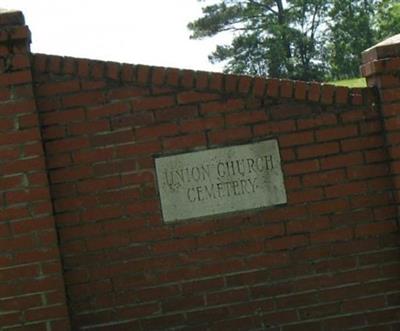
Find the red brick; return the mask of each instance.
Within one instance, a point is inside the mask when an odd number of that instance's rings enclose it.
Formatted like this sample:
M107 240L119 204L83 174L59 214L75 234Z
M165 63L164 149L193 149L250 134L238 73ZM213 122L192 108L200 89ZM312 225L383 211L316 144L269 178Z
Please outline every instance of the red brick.
M90 73L91 77L98 79L103 78L105 75L105 62L97 61L91 61L90 70L91 68Z
M300 100L305 100L306 98L307 90L308 86L307 86L306 82L298 81L295 82L294 91L294 95L295 99Z
M289 176L297 175L302 174L318 171L320 168L318 160L308 160L310 161L306 161L296 162L284 165L284 173Z
M292 146L308 144L314 142L314 135L312 131L308 131L304 132L287 134L279 136L279 143L281 147L285 147Z
M124 131L113 131L100 134L97 134L90 139L90 145L96 147L112 145L117 145L126 143L134 141L134 135L133 131L129 128L127 129L122 130Z
M325 214L330 213L341 212L349 208L349 204L347 200L341 199L336 199L334 200L328 200L320 202L316 202L311 205L310 207L310 211L314 214Z
M297 125L299 130L315 128L319 128L323 126L331 125L335 125L337 123L337 119L335 115L336 114L332 114L326 113L324 114L318 115L311 118L299 119L297 121Z
M127 82L131 82L133 79L135 71L135 66L134 66L130 64L124 64L126 63L122 64L121 76L121 80Z
M321 97L321 103L326 104L332 104L334 100L334 96L336 87L332 85L327 85L323 84L322 86Z
M89 74L89 60L85 59L78 59L78 76L85 77L87 77Z
M378 177L385 176L389 174L389 166L386 164L372 164L370 165L363 165L352 167L348 169L348 175L349 179L362 179L370 177Z
M340 229L331 230L320 232L315 233L310 236L311 243L321 243L325 242L342 241L350 241L353 237L353 230L350 228L338 228Z
M254 79L253 88L253 94L257 97L263 97L265 92L266 82L267 81L263 78L259 77L255 77Z
M310 115L313 111L311 105L303 104L298 104L286 103L288 104L282 103L284 104L281 104L269 106L271 115L274 120L285 119L289 119L293 120L297 117L303 117L307 115Z
M375 236L383 234L390 233L394 232L398 230L398 228L394 221L387 221L389 222L384 222L365 224L361 224L356 227L355 233L356 237L368 237Z
M29 83L32 81L32 75L29 69L24 71L19 71L6 73L2 73L0 77L0 86L7 86L20 84Z
M199 238L198 240L198 244L200 247L215 246L221 246L229 244L240 241L244 238L242 233L238 231L227 231L227 232L212 234L214 235L208 235L204 237Z
M154 97L147 97L139 98L132 100L131 105L132 103L132 109L135 111L150 110L162 108L169 107L173 106L175 104L175 100L173 96L156 96Z
M109 219L117 218L121 216L122 215L122 211L120 207L118 206L110 206L106 207L102 207L100 208L98 207L94 209L89 209L82 213L81 214L81 220L84 222L92 222Z
M142 139L157 138L162 137L173 136L179 133L179 128L176 124L172 123L164 123L166 124L161 124L154 126L149 126L141 128L136 129L135 131L135 135L138 140Z
M237 113L227 114L225 118L226 124L229 126L236 126L248 124L252 124L266 121L268 118L267 114L263 111L248 111L250 112L241 113Z
M317 83L312 83L309 85L308 94L308 100L314 102L319 102L321 97L321 85Z
M110 101L114 102L119 101L114 99L126 99L149 95L149 90L146 88L140 87L126 86L122 86L124 87L118 87L109 89L108 88L107 95ZM101 86L101 88L105 88L107 86Z
M358 165L363 163L363 158L361 152L345 154L340 154L336 156L331 156L324 158L326 159L321 159L321 169L330 169L348 167L355 165Z
M152 74L151 80L153 84L157 85L161 85L164 83L166 74L166 69L161 67L153 67L151 76Z
M7 202L9 205L14 204L31 201L48 199L49 197L49 192L47 188L31 188L30 190L26 190L10 191L5 193L5 197Z
M280 83L280 93L281 97L286 98L292 98L293 96L294 87L293 84L294 82L290 80L281 80Z
M393 88L389 89L385 89L381 90L381 97L383 102L396 102L400 100L400 88Z
M127 209L128 214L133 214L133 215L145 213L151 213L158 212L160 208L159 201L150 200L146 200L138 202L134 203L130 203L128 207L127 205L126 211Z
M146 84L149 81L150 77L150 69L152 69L148 66L143 65L139 65L136 67L137 75L137 81L142 84Z
M285 323L289 323L293 322L298 321L297 312L294 310L286 310L284 311L278 311L265 314L263 314L263 323L270 325L270 324L275 325L282 322L283 321L285 321Z
M241 99L229 99L226 101L210 102L202 104L200 109L201 113L207 115L208 113L223 112L223 113L228 112L240 110L244 109L245 105L243 100Z
M316 136L318 141L325 141L336 140L351 137L353 137L358 135L358 130L357 126L353 125L349 126L345 126L337 128L321 129L316 132Z
M363 103L363 97L360 89L356 88L354 88L350 90L351 104L356 105L362 105Z
M1 134L0 139L0 146L20 144L40 140L40 133L37 127L34 127L34 128L23 130L9 132Z
M256 136L267 135L274 133L279 133L290 132L295 131L296 126L294 120L283 120L281 121L274 121L268 122L261 124L256 124L254 127L254 133Z
M153 330L165 328L166 325L170 326L168 327L173 327L178 325L182 325L182 323L184 323L185 318L183 314L175 314L171 315L168 315L156 317L151 317L147 319L143 320L141 324L145 330Z
M91 106L100 104L104 103L105 100L103 92L97 91L93 91L95 92L83 92L76 94L62 97L62 102L63 106L67 108L81 106Z
M59 170L55 170L50 173L50 180L54 183L58 183L70 181L74 181L92 176L92 168L87 166L85 167L68 168Z
M179 82L179 78L180 72L178 69L170 68L167 69L167 74L166 83L167 85L176 86L177 86Z
M242 231L243 237L249 240L249 239L268 238L285 235L284 234L284 225L279 223L277 224L266 225L260 228L261 227L255 227L244 229Z
M185 87L186 88L192 88L194 84L194 72L191 70L183 70L182 73L181 86Z
M302 235L293 235L291 236L285 237L277 239L272 239L265 242L266 250L270 251L271 250L281 250L292 249L307 245L308 244L308 240L306 236Z
M211 73L209 80L210 80L209 86L211 90L215 90L220 91L222 90L223 76L223 74L217 73Z
M15 101L8 103L0 103L0 112L3 116L6 115L13 115L13 116L19 113L32 113L36 111L36 106L34 100L17 100L19 101Z
M267 79L267 95L271 97L278 97L279 95L279 86L280 81L277 79Z
M213 129L223 128L224 122L224 118L221 116L212 116L214 117L201 118L197 119L183 120L181 123L180 128L182 132L192 132L208 130Z
M287 223L287 230L288 234L305 233L315 232L319 230L326 229L330 226L330 221L328 217L314 217L313 219L303 220L297 220L291 221Z
M319 188L315 188L313 189L305 189L300 191L292 192L288 195L288 203L293 204L302 203L312 201L321 200L323 196L323 190Z
M120 116L113 116L111 119L111 124L113 129L116 129L126 127L139 127L149 125L153 123L154 121L153 114L150 112L144 111L142 112L136 112L132 114L128 113ZM89 126L90 122L86 124Z
M195 134L191 134L174 137L168 138L164 138L163 141L163 146L165 150L178 149L191 148L201 146L205 146L207 142L206 141L205 135L202 133L193 133Z
M48 67L49 72L54 73L60 73L61 71L62 57L58 56L49 56L49 60Z
M317 144L314 145L298 147L297 150L297 154L299 159L309 158L320 157L332 154L336 154L339 153L339 144L335 142L331 143Z
M224 75L225 81L225 91L229 93L233 93L237 92L239 79L240 77L237 75L231 74L227 74L229 75Z
M366 149L382 147L384 144L384 140L382 136L378 136L377 135L373 136L363 137L358 137L356 138L343 140L341 141L341 145L343 152L347 152L352 151Z
M330 186L325 188L326 197L328 198L341 197L355 194L359 194L366 193L367 191L367 186L365 182L352 182L350 183L341 184Z
M64 57L63 66L63 73L66 74L76 74L76 59L74 58Z
M200 102L204 102L216 100L220 98L220 94L209 93L199 92L189 91L187 92L182 92L178 94L177 99L179 104L196 103Z
M374 114L371 110L368 114L365 109L356 109L354 110L349 110L340 114L340 117L344 123L352 123L356 122L365 121L370 118L372 118L371 114Z
M251 138L252 135L250 127L241 127L237 128L226 129L215 131L210 131L208 134L209 140L211 144L220 144L241 140L245 140Z
M143 155L156 153L160 151L161 149L161 144L157 141L152 141L150 142L140 143L136 143L119 146L116 150L116 153L117 157L125 157L135 155L135 156L139 155Z
M45 162L43 158L41 157L34 157L36 158L19 159L11 161L3 165L2 170L2 174L5 175L15 174L17 173L33 171L43 171L45 168Z
M109 125L109 121L105 120L98 120L96 121L92 121L77 123L70 123L68 129L68 133L71 135L81 135L109 131L110 127Z
M77 138L72 138L54 141L46 143L45 147L47 152L50 154L52 154L77 150L87 147L89 147L89 143L88 139L81 137L75 137Z
M248 76L240 76L239 79L239 83L238 92L240 93L247 94L250 90L251 84L252 82L252 78Z
M105 71L106 71L105 75L106 77L114 80L118 80L119 79L120 67L119 63L111 62L107 62L106 65Z
M0 151L0 157L3 161L9 161L16 160L20 157L21 153L21 151L14 148L16 147L12 145L10 145L6 147L8 148L6 149L2 149L4 150ZM3 146L2 148L4 148Z
M40 96L48 96L60 94L64 94L79 91L80 87L79 82L78 80L70 80L68 81L62 81L58 82L46 83L39 85L36 89L36 93Z
M41 116L41 121L43 125L49 125L66 124L71 122L82 121L83 121L85 117L85 113L83 109L81 108L76 108L74 109L70 109L67 111L59 111L46 113Z
M339 86L335 88L335 100L337 104L348 104L349 100L349 90L347 87L343 87Z

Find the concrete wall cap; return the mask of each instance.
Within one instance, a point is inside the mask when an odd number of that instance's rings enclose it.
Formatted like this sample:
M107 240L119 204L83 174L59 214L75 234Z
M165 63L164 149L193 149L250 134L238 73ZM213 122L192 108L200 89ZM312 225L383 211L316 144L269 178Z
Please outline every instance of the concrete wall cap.
M0 8L0 27L12 26L19 25L24 25L25 23L24 16L22 12L18 10L12 9Z
M380 59L387 58L396 57L400 56L400 34L397 34L373 46L362 52L362 62L365 63Z

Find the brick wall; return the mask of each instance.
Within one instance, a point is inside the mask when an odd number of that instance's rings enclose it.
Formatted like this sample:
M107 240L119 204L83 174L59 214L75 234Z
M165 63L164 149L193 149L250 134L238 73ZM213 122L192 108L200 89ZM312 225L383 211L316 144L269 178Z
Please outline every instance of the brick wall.
M30 94L24 97L36 102L29 113L37 134L33 137L14 120L21 117L8 96L1 105L1 140L20 146L18 155L5 148L0 150L19 162L25 158L25 145L43 141L45 152L34 151L43 165L32 168L41 175L39 184L14 184L45 188L45 195L23 195L25 200L15 202L32 213L0 219L1 240L20 237L13 227L14 222L27 229L37 245L44 230L48 236L45 246L53 248L51 257L34 255L41 267L51 260L55 282L42 281L60 292L65 283L67 297L57 296L57 305L43 298L51 291L47 287L36 290L42 305L68 309L72 330L335 330L396 330L400 327L398 223L398 121L396 113L399 96L399 78L394 73L387 90L374 83L379 74L395 71L398 53L394 52L384 71L369 71L371 88L351 89L321 84L200 72L33 54L24 66L34 77L25 82ZM163 223L155 177L154 157L269 139L278 138L288 200L287 205L167 224ZM8 284L20 282L14 276L4 279L8 266L0 262L0 304L18 298L20 287L14 289ZM36 197L47 202L45 230L32 212ZM66 316L65 309L60 313L45 310L37 319L47 320L47 330L62 330L51 323ZM27 307L7 307L8 315L19 319L3 325L24 325ZM7 216L10 192L18 190L4 181L5 192L0 197ZM27 271L19 280L30 285L44 276ZM18 264L25 265L19 246L12 246L10 253ZM28 179L31 168L19 168L12 162L11 171ZM365 56L366 67L372 67L379 59ZM21 142L9 135L9 130L23 137ZM62 278L57 245L62 259ZM13 289L3 296L3 289Z
M66 330L70 328L65 297L62 269L54 220L42 142L42 136L32 86L29 49L30 33L20 12L0 12L0 197L0 330Z

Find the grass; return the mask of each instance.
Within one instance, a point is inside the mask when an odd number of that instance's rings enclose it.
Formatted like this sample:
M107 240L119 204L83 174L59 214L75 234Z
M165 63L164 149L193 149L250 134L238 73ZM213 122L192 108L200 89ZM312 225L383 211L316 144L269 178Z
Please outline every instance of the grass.
M334 81L328 83L331 84L338 86L343 86L352 88L363 87L367 87L365 78L352 78L354 79L348 79L346 80Z

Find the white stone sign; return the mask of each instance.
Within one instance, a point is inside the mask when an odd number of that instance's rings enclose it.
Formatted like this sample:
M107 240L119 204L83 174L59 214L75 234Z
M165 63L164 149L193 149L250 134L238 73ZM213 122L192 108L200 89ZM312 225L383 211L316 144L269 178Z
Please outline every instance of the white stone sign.
M165 222L169 222L231 212L253 209L287 203L287 198L283 178L278 144L276 140L270 140L249 144L220 148L156 158L155 163L163 217Z

